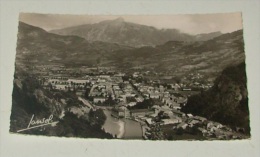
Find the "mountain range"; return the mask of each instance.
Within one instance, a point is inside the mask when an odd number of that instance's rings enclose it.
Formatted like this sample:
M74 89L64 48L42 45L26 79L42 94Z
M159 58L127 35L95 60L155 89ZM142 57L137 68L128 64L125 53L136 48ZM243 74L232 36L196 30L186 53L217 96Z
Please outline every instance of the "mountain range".
M205 73L214 73L222 71L225 67L239 63L245 60L243 36L243 31L241 30L221 35L210 40L190 42L184 41L168 41L160 45L149 46L145 46L137 48L128 46L121 45L116 43L111 43L100 41L90 42L83 38L73 35L67 36L50 33L38 27L36 27L20 22L19 27L17 47L16 63L20 62L38 64L49 64L58 63L71 66L98 66L113 66L124 70L128 70L132 68L143 68L160 72L165 72L171 75L179 75L193 71L199 71Z
M63 36L50 33L38 27L32 26L22 22L19 22L17 46L16 62L23 61L27 62L28 61L41 64L46 64L54 62L68 64L72 62L76 65L78 64L91 65L96 63L96 59L101 55L99 54L104 54L115 51L120 49L124 49L126 50L131 48L129 47L116 44L112 43L107 43L99 41L90 43L83 38L76 36Z
M61 35L75 35L84 38L89 41L100 41L113 43L117 43L121 45L125 45L135 47L150 46L159 45L171 40L176 41L203 41L208 40L221 35L221 32L215 32L195 35L191 35L180 31L176 29L158 29L154 27L127 22L122 18L118 18L114 20L108 20L97 23L91 24L87 24L60 29L55 30L51 30L50 33L53 33Z

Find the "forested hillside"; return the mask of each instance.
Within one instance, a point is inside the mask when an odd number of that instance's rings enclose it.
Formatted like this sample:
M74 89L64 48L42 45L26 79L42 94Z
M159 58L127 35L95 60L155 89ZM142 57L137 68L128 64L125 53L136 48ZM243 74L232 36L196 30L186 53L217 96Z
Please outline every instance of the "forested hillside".
M196 95L189 98L186 106L181 109L185 112L192 113L196 115L200 115L206 117L211 120L217 121L231 126L232 127L240 127L244 128L248 134L250 132L249 121L248 97L247 86L247 81L245 69L245 62L238 65L226 68L222 73L216 80L213 88L208 91L204 92L203 91L200 95Z
M75 137L106 138L112 138L113 136L108 133L105 133L101 128L107 118L101 109L95 111L91 110L87 113L80 115L71 111L72 108L82 110L82 108L86 108L82 102L78 100L78 98L74 92L67 92L55 90L50 91L42 88L35 76L27 76L26 72L19 71L19 76L15 75L13 92L12 97L12 107L10 131L11 132L15 133L19 130L27 128L30 122L33 114L34 115L33 119L42 120L43 118L47 119L52 115L54 119L51 120L58 123L55 125L49 125L42 127L35 128L26 130L19 133L40 135L57 136Z

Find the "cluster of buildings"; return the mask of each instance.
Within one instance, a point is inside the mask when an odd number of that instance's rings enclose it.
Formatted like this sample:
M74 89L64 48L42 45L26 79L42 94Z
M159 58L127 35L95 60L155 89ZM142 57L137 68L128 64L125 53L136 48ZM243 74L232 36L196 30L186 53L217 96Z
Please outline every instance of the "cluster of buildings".
M187 101L188 100L186 96L179 94L178 93L176 90L168 89L162 85L156 86L142 84L138 83L140 84L135 83L134 85L137 89L138 92L146 99L156 99L161 101L163 105L165 105L173 109L175 109L180 110L182 106L186 105Z
M221 140L238 139L245 138L243 134L239 133L237 130L233 130L229 127L217 122L207 120L206 118L199 116L194 116L191 114L186 114L177 110L166 110L160 109L158 110L163 111L163 116L156 115L158 116L156 117L149 117L145 118L146 125L144 130L144 134L143 135L145 139L147 139L151 138L151 133L152 133L150 128L152 128L164 125L168 125L172 127L172 131L175 132L180 129L184 132L189 133L190 133L190 130L195 130L196 134L197 134L201 135L207 139L217 139Z
M136 105L137 102L142 102L144 100L143 96L142 96L137 92L129 81L122 81L122 82L114 86L113 85L113 90L115 94L115 98L119 100L119 102L121 102L127 105L128 106L132 106Z
M192 73L188 74L189 75L183 77L182 80L183 83L181 84L182 90L199 90L204 89L202 90L207 90L213 86L213 79L211 78L205 78L205 76L199 73Z
M151 116L151 115L155 114L155 110L151 109L131 109L131 110L129 109L125 106L116 106L118 107L114 107L111 111L112 111L111 114L113 117L120 118L125 118L137 120L139 118L143 118L147 116Z
M185 79L192 80L192 85L182 84L184 83L164 84L160 83L160 80L156 81L140 81L142 74L138 72L134 72L128 79L122 79L126 75L125 73L117 72L110 68L85 68L78 70L66 68L63 66L43 66L34 68L32 70L39 75L38 79L44 88L50 90L73 91L79 96L85 96L92 104L100 104L104 103L109 99L114 100L116 103L111 110L112 117L121 118L130 118L141 123L143 130L143 137L147 139L151 138L151 130L160 130L160 126L165 125L171 125L173 131L181 128L184 130L195 127L204 137L209 138L225 139L240 138L241 136L228 127L216 122L209 121L205 118L198 116L194 116L190 114L186 114L180 111L181 107L187 104L188 97L182 94L179 94L179 91L188 90L193 90L188 87L211 88L210 84L206 85L197 81L204 78L199 74L191 74ZM131 108L146 99L151 99L156 100L157 104L149 108L143 109L135 109ZM83 76L81 71L85 72ZM157 135L161 138L162 136Z
M103 103L107 100L110 99L114 100L119 103L126 103L130 106L134 106L137 102L141 102L145 99L137 92L129 81L123 81L122 77L126 74L123 73L117 73L109 75L105 74L91 75L86 75L78 77L66 75L66 74L45 75L39 76L39 80L43 88L50 90L73 91L79 96L85 96L89 98L94 104Z
M141 126L142 126L143 136L144 139L163 139L163 130L159 128L163 126L171 126L172 132L174 135L178 129L182 129L183 132L190 133L190 130L194 130L201 136L207 139L217 139L222 140L243 138L243 135L238 133L237 131L234 131L229 127L217 122L207 120L206 118L199 116L194 116L191 114L186 114L178 110L173 109L166 105L161 106L155 105L150 108L146 109L130 109L124 105L115 106L111 111L112 116L118 118L126 118L134 120L140 122ZM154 133L155 130L159 130L159 131Z

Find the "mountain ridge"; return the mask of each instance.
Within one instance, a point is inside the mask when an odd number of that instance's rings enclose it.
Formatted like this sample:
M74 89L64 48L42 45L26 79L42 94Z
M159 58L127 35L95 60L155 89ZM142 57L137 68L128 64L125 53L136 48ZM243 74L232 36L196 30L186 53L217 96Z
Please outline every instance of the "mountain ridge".
M182 32L177 29L159 29L152 26L148 26L125 21L123 18L118 18L114 20L107 20L92 24L86 24L77 26L67 27L69 28L55 29L48 32L61 35L76 35L84 38L89 41L100 41L113 43L117 43L123 45L138 47L144 46L148 46L159 45L171 40L178 41L204 41L218 36L223 33L217 32L207 33L195 35L191 35L187 33Z
M220 71L227 66L243 61L245 59L243 39L243 32L242 30L227 34L205 41L190 42L180 41L169 41L163 44L155 46L147 46L136 48L112 43L100 42L102 41L89 42L83 38L75 36L63 36L50 33L36 27L29 28L31 26L20 22L19 27L17 50L17 62L23 61L25 63L31 62L41 64L51 64L56 63L71 66L98 66L96 65L109 67L113 66L122 70L138 68L151 69L158 72L163 72L168 71L168 75L181 75L195 70L205 73L215 73L216 71Z

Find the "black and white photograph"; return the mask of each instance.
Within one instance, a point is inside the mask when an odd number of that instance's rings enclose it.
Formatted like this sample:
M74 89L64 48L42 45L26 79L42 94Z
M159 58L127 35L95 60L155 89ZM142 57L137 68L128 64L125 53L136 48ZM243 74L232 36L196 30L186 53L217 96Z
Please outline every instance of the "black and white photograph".
M250 138L250 118L248 98L246 66L242 18L242 12L227 13L158 15L86 15L62 14L20 13L18 22L17 42L13 80L12 105L10 119L10 134L30 135L93 139L134 140L166 140L171 141L190 140L242 140Z

